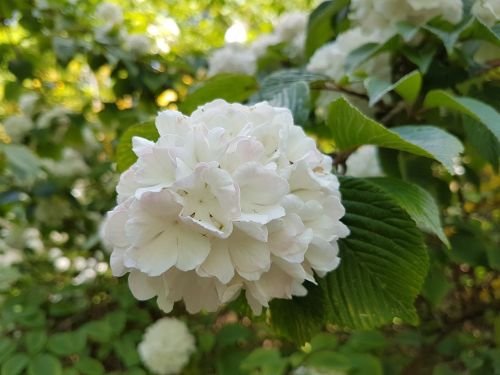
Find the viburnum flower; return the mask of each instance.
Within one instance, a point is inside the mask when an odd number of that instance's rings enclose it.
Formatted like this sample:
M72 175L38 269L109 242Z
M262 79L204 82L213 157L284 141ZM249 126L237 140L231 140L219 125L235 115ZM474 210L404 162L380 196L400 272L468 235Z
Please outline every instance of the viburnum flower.
M190 356L195 352L195 341L187 326L183 321L172 318L162 318L147 328L142 341L138 347L139 354L146 367L152 372L159 375L177 374L188 364Z
M473 15L480 19L484 23L490 27L500 20L500 1L496 0L476 0L472 8Z
M340 200L339 183L332 171L332 159L318 150L314 141L295 125L290 110L283 108L275 108L264 102L249 106L216 100L199 108L189 117L175 111L161 112L155 121L160 137L156 142L137 137L133 137L133 149L139 160L122 174L117 188L119 205L109 213L103 227L103 239L112 248L111 265L114 275L119 276L129 272L129 285L134 295L141 300L156 297L160 308L168 312L176 301L183 300L188 311L193 314L201 310L214 311L221 305L237 297L242 290L246 290L246 299L256 314L272 299L305 295L304 280L315 282L315 274L322 276L339 265L337 240L348 235L350 231L340 221L345 212Z
M208 70L208 76L213 76L220 73L242 73L250 75L254 74L257 68L257 57L253 51L243 45L236 43L230 43L212 53L208 60L209 69Z
M364 33L361 28L357 27L349 30L339 35L335 41L326 44L317 50L311 58L307 66L307 70L312 72L324 74L337 81L342 80L346 74L345 62L349 54L356 49L367 43L381 43L385 41L384 36L379 33L375 32L368 34ZM390 81L390 69L389 54L385 53L377 56L369 60L360 66L358 70L362 71L369 76L373 76L385 80Z
M461 0L442 0L438 1L432 0L351 0L351 7L350 18L367 32L378 31L383 31L395 34L397 31L397 24L400 22L408 22L414 24L420 24L428 21L435 17L440 16L444 19L452 23L457 23L461 20L463 11L463 5Z

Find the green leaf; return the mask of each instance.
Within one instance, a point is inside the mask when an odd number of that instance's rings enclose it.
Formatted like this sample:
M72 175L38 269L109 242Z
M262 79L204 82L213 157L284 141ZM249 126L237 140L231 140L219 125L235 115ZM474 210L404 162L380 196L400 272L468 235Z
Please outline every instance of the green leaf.
M469 116L482 124L500 141L500 114L494 108L483 102L469 97L461 97L455 96L443 90L432 90L427 95L424 102L424 107L429 108L445 108L457 111Z
M127 314L122 311L118 310L107 314L104 318L107 324L110 328L113 335L119 335L124 329L126 324L127 318Z
M55 357L51 355L47 354L38 354L30 360L28 367L28 375L62 375L62 367L60 361Z
M413 303L423 284L428 268L428 255L420 232L411 218L394 200L375 184L365 180L350 178L342 178L340 184L343 203L346 209L346 214L342 221L351 229L351 235L339 241L341 264L338 269L330 273L320 282L325 291L328 301L329 323L356 329L370 329L392 321L395 316L415 325L418 319Z
M0 338L0 364L4 362L16 349L16 344L12 339L8 338L4 337L6 338Z
M242 325L238 324L228 324L221 328L221 330L217 333L216 340L218 346L222 348L229 346L233 346L239 342L244 341L248 339L252 336L252 331L248 328Z
M281 70L271 74L264 79L261 84L261 90L259 91L256 99L259 101L264 100L272 100L277 95L291 85L301 82L311 83L312 82L328 79L328 77L324 75L316 73L313 73L298 69L288 69L284 70Z
M127 368L134 366L140 363L140 359L139 355L137 351L137 345L131 336L127 336L123 338L113 342L113 348L116 354Z
M382 349L386 347L388 343L386 339L382 333L378 331L359 331L353 333L346 344L342 348L343 350L359 352L363 352Z
M445 274L444 269L435 265L430 269L428 274L422 291L422 295L428 300L433 307L437 308L454 288L453 283L449 281Z
M273 328L281 334L293 341L299 346L310 340L312 336L320 331L324 324L326 313L324 309L325 301L321 288L310 283L307 283L308 294L303 297L294 297L290 300L280 299L275 299L270 302L271 320Z
M355 375L383 375L384 373L383 367L381 361L376 357L370 354L364 353L348 353L347 356L352 365L352 369L350 374Z
M102 320L100 321L92 321L83 325L82 329L87 335L89 339L93 341L102 343L109 342L112 336L112 329L107 321Z
M1 375L17 375L21 373L25 369L29 362L29 358L26 354L22 353L17 353L12 357L5 362L3 364L1 368Z
M409 42L416 36L420 29L420 27L406 22L398 22L396 25L398 32L403 38L405 42Z
M347 12L345 12L346 8L349 4L349 0L335 0L333 1L324 1L316 8L313 11L310 15L308 22L305 49L307 58L311 57L317 49L333 38L337 32L335 26L346 16ZM342 16L342 18L338 19L337 15Z
M370 181L376 184L394 199L410 216L420 228L434 234L448 247L450 247L449 241L444 233L441 222L438 206L431 194L419 186L399 179L387 177L382 177L378 178L371 178Z
M436 54L437 50L436 46L433 44L426 44L422 48L414 49L407 46L402 48L402 53L413 63L414 63L423 74L427 73L430 66Z
M76 48L75 41L72 39L59 37L57 36L53 38L52 43L53 48L58 61L65 67L72 59L76 52Z
M212 77L200 84L193 92L189 93L185 99L180 105L180 109L183 113L190 114L199 106L217 99L223 99L229 102L242 102L249 98L259 87L256 79L252 76L242 74L230 73L223 73Z
M288 108L292 112L295 124L301 125L305 125L308 119L310 110L310 93L308 84L302 81L291 84L276 94L270 102L271 105L278 107L283 107Z
M310 342L312 350L312 351L327 350L333 350L337 348L338 346L338 341L337 337L333 334L325 333L319 333L319 334L313 337Z
M372 106L383 98L383 96L393 90L400 94L403 99L410 104L413 104L416 100L421 89L422 83L422 76L419 71L414 71L409 73L393 84L374 77L367 78L364 82L366 88L370 99L368 104Z
M128 128L120 138L116 151L116 158L117 168L119 172L123 172L129 168L138 159L132 148L132 138L135 136L142 137L154 141L158 139L159 135L154 123L150 122L132 126Z
M330 104L327 125L338 149L343 150L349 150L365 144L370 144L403 151L434 159L440 162L453 174L453 161L463 150L463 146L456 137L436 127L427 125L409 125L388 129L374 120L370 119L344 98L341 98Z
M47 336L46 332L42 330L37 330L39 331L32 331L27 333L25 337L25 343L27 351L31 354L35 354L42 350L44 347L47 341Z
M342 373L347 373L352 367L351 363L346 355L341 353L330 351L319 351L317 352L313 352L308 356L306 357L305 364L307 367L311 367L319 370L328 371L334 371Z
M464 115L463 116L462 120L465 133L466 139L470 144L478 153L482 157L493 166L494 170L498 172L499 168L500 148L500 142L495 137L493 133L481 123L468 116Z
M7 167L12 173L17 183L29 185L33 183L41 171L38 157L27 147L23 145L8 144L2 146L0 149L4 151L7 163Z
M361 46L352 51L347 57L344 65L347 72L352 72L365 61L383 52L388 51L394 50L399 44L399 36L394 36L382 44L376 43L368 43Z
M248 355L241 363L241 369L245 371L251 372L256 370L260 370L259 374L266 375L279 375L285 372L287 365L287 360L281 357L280 351L276 348L265 349L267 348L257 348Z
M94 359L89 357L84 357L74 364L75 368L83 374L86 375L100 375L105 373L105 370L101 363Z
M55 354L61 356L68 356L73 354L77 354L83 351L85 347L85 336L80 332L63 332L59 333L56 333L49 337L47 345L48 349Z

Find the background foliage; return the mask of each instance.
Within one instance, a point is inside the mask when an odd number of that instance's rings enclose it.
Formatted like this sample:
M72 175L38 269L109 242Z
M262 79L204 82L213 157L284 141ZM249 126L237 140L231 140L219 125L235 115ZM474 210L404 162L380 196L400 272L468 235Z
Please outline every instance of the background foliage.
M184 373L255 374L305 373L394 374L500 373L500 180L498 173L500 126L499 56L484 64L472 60L472 51L484 42L500 45L498 27L490 28L470 16L455 27L435 21L419 29L401 24L401 32L384 45L365 45L351 54L346 62L352 72L365 60L390 50L394 67L390 83L366 76L359 80L367 90L358 96L373 107L368 116L345 99L330 100L325 110L319 100L321 91L352 94L349 87L300 69L317 48L347 26L344 1L325 2L311 14L304 58L292 61L275 51L260 61L257 77L225 73L206 80L206 51L223 44L225 30L237 19L249 24L249 38L271 30L271 21L284 10L313 9L310 1L185 1L181 2L149 1L123 2L124 21L103 31L107 24L94 15L98 2L60 0L0 1L0 296L0 370L2 374L146 374L136 349L146 327L161 316L154 302L137 302L130 294L125 280L112 278L107 266L108 256L99 241L99 227L104 213L113 206L117 174L134 162L129 146L132 135L155 138L151 122L159 108L181 109L185 114L215 97L234 101L266 100L293 110L295 121L316 137L326 153L334 155L340 173L353 150L366 143L381 146L379 154L386 177L364 179L342 178L343 203L348 211L344 221L353 233L341 242L342 266L315 286L308 284L309 296L288 301L274 301L266 315L254 318L239 299L217 314L187 315L179 305L173 314L187 321L199 348ZM134 53L127 44L127 34L149 33L153 48L146 53ZM408 43L417 32L423 34L420 44Z

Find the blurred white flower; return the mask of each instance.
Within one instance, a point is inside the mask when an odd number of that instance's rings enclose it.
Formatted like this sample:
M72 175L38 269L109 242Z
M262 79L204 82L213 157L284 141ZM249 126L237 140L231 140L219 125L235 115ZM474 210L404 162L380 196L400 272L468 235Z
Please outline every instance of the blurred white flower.
M29 115L33 115L36 109L38 103L40 99L40 96L36 93L29 93L21 95L21 96L18 103L21 110L24 114Z
M236 22L228 28L225 34L224 38L227 43L244 43L247 39L247 33L245 25L241 22L240 21L236 21Z
M371 145L365 145L360 147L352 154L348 157L346 164L347 169L346 174L353 177L376 177L383 176L384 174L381 167L378 155L378 147Z
M280 42L285 42L289 44L289 54L296 56L303 54L309 14L305 12L289 12L280 16L276 23L274 33L277 35Z
M378 33L374 33L366 34L358 27L349 30L339 35L336 40L323 46L317 50L311 58L307 66L308 71L327 75L336 81L341 81L347 73L345 64L348 56L351 52L365 44L370 43L381 43L385 39ZM390 67L388 54L381 54L361 65L357 70L369 76L375 76L390 81Z
M3 125L6 132L11 139L14 143L18 143L22 141L25 136L32 130L34 125L32 121L28 116L24 115L17 115L6 118Z
M340 221L345 212L340 200L338 179L331 173L332 159L319 152L313 139L309 138L300 127L295 125L290 110L260 103L250 107L218 100L198 108L189 118L173 110L159 113L155 124L161 136L156 143L135 136L132 149L138 156L137 162L123 174L117 187L119 205L108 214L103 231L104 242L113 249L111 264L113 274L120 276L130 271L129 286L137 299L148 299L157 296L159 307L168 312L176 301L183 300L189 312L196 313L202 309L213 311L238 295L241 289L245 289L248 302L256 314L274 298L287 298L308 293L302 285L305 280L315 281L313 271L322 276L339 265L337 240L350 232Z
M196 350L195 343L195 339L189 331L187 326L183 321L172 318L162 318L147 328L142 341L138 346L138 351L141 358L148 369L155 374L160 375L178 374L188 363L190 357Z
M148 36L141 34L129 34L124 38L125 48L126 50L137 56L145 55L150 51L151 47L151 42Z
M350 18L354 21L364 30L369 32L374 31L382 31L387 35L396 33L396 26L398 22L408 22L414 24L422 24L437 16L441 16L446 20L452 23L457 23L462 19L463 6L461 0L443 0L439 1L431 0L352 0Z
M50 127L52 125L62 126L66 125L70 125L71 121L69 117L70 111L64 107L58 106L60 107L55 107L41 114L38 118L36 122L38 128L43 129Z
M70 268L71 264L71 262L69 258L62 256L57 258L54 261L54 267L55 267L57 271L62 272L66 271Z
M303 12L292 12L283 14L276 22L273 33L264 34L260 36L251 44L250 48L255 54L259 58L263 56L267 50L268 47L282 43L286 43L286 51L288 55L293 58L302 55L304 51L306 34L307 30L308 14Z
M42 252L45 248L42 240L41 237L40 231L36 228L28 228L24 230L23 235L24 242L26 247L27 247L38 253Z
M101 2L98 6L95 13L95 17L105 24L104 29L109 30L115 26L120 25L123 21L123 13L122 8L118 5L113 3L105 2Z
M36 220L45 225L51 227L59 227L63 222L65 220L72 216L73 208L69 202L69 201L59 196L53 196L49 197L38 200L34 213Z
M473 15L480 19L482 22L491 27L500 20L500 0L476 0L472 8Z
M9 267L15 264L19 263L23 261L23 253L21 250L13 248L7 245L4 241L0 240L0 267Z
M180 34L180 30L176 22L173 18L162 16L164 15L158 15L154 23L149 25L147 28L147 32L152 38L155 42L157 50L162 53L167 53L171 50L170 45L177 40Z
M209 67L208 76L213 76L220 73L242 73L250 75L254 74L257 68L257 59L255 55L251 50L240 44L233 43L225 46L213 52L208 60Z

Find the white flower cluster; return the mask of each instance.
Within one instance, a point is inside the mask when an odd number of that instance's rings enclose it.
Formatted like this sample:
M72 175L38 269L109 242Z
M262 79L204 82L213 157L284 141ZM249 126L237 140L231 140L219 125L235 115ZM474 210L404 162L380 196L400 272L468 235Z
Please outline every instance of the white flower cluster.
M208 76L213 76L220 73L242 73L250 75L254 74L257 68L257 57L252 51L241 44L235 43L231 43L213 52L208 61L209 65Z
M51 175L62 178L83 175L87 174L89 172L89 168L82 157L82 156L77 150L70 148L64 148L62 157L60 160L56 160L48 158L41 159L41 164Z
M128 34L124 36L124 46L127 51L134 55L139 56L147 54L151 49L152 44L150 39L147 35L141 34Z
M308 20L308 14L301 12L290 12L282 15L278 20L272 33L262 35L258 38L249 46L236 43L231 43L214 52L209 59L209 70L208 75L212 76L216 74L229 72L236 73L255 74L258 59L266 53L268 47L282 43L286 43L286 50L290 58L295 58L303 54Z
M365 34L361 28L357 27L349 30L339 35L334 41L323 46L317 50L311 58L307 66L307 71L324 74L339 82L346 74L346 59L351 52L365 44L372 43L383 42L383 37L378 33ZM359 70L370 76L376 76L381 79L390 80L390 66L388 54L381 54L363 64Z
M146 329L142 342L138 345L138 351L142 360L150 371L156 374L161 375L175 374L179 373L188 362L190 357L195 352L195 341L184 322L173 318L162 318Z
M337 240L350 234L348 228L340 222L345 212L340 200L339 181L331 172L332 160L317 149L315 142L294 124L291 112L284 108L275 108L264 102L251 106L229 104L221 99L198 108L189 118L175 111L166 111L159 114L155 123L161 137L156 142L134 137L133 148L138 157L137 162L121 176L118 186L118 206L108 214L103 230L104 241L112 248L111 265L114 275L121 276L130 271L129 286L137 299L148 299L157 296L157 302L164 311L170 311L176 301L183 300L190 314L203 310L214 311L222 304L234 299L244 288L247 300L257 315L272 298L288 298L305 295L307 291L302 284L307 280L314 282L313 271L322 276L339 265Z
M95 13L95 17L103 24L103 30L107 31L123 23L123 13L122 8L118 5L113 3L107 2L101 2L98 6Z
M472 14L478 18L488 26L492 26L500 20L500 0L476 0L472 8Z
M438 1L432 0L352 0L350 18L362 27L366 32L379 31L383 31L388 34L394 33L397 23L402 22L408 22L414 24L419 24L424 23L437 16L441 16L446 20L452 23L457 23L462 19L463 5L461 0L442 0Z

